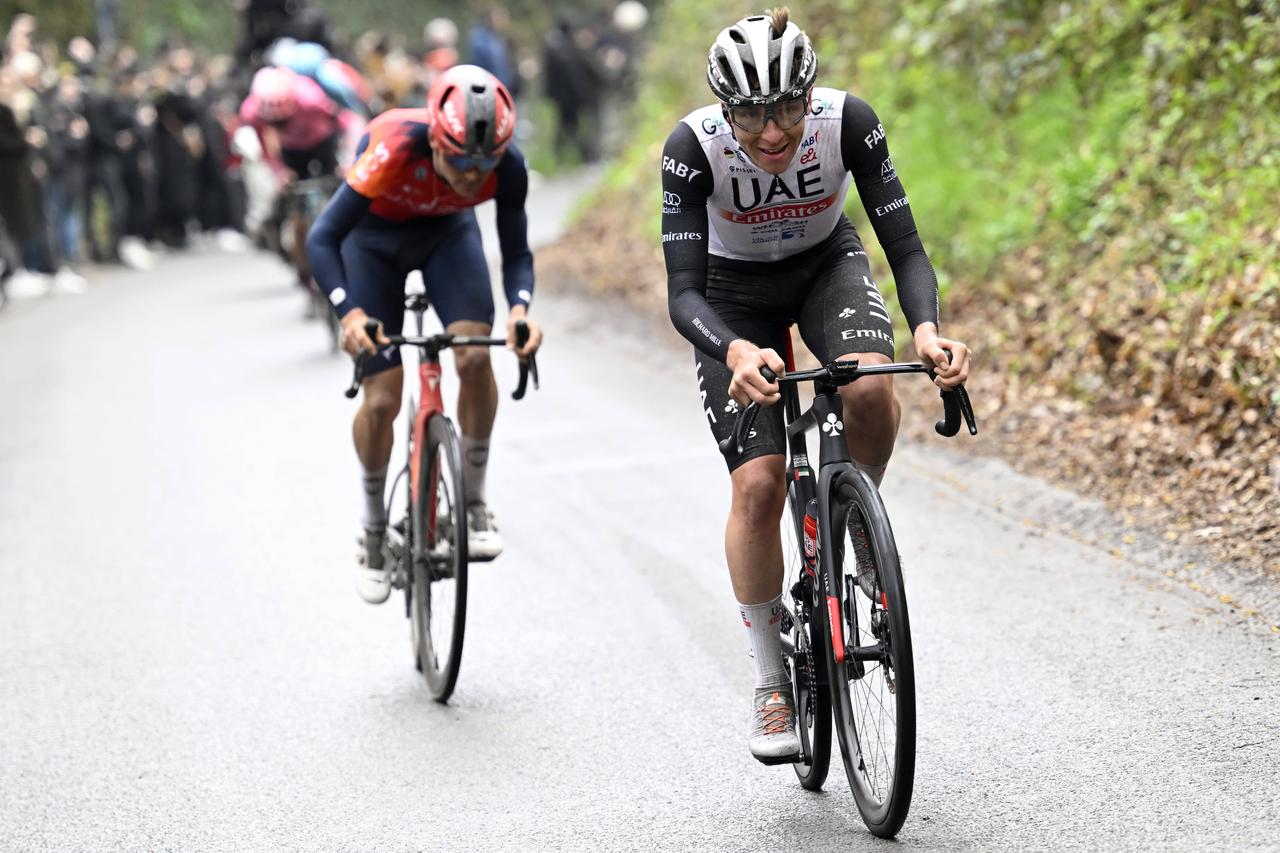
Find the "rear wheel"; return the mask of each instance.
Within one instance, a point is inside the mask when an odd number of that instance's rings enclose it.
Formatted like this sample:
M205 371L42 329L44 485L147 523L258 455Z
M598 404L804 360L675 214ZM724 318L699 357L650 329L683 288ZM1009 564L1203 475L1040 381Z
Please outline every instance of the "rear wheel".
M808 790L821 790L829 771L832 724L830 697L823 668L822 622L811 617L822 612L813 608L813 582L806 572L802 549L802 534L796 520L803 517L802 509L797 513L793 511L794 495L789 488L788 505L783 515L781 535L784 565L784 597L791 617L783 622L783 647L787 651L792 674L797 716L797 731L808 763L794 763L793 768L802 786Z
M420 462L417 495L412 507L413 543L410 602L411 620L417 663L435 700L445 702L454 690L460 665L464 637L467 587L467 535L459 444L452 424L442 414L429 418Z
M828 640L823 655L827 658L835 723L847 776L864 823L875 836L892 838L902 826L910 806L914 777L916 724L913 663L907 607L897 550L884 506L873 484L859 471L839 474L832 486L829 525L832 553L823 556L824 571L832 572L832 583L825 588L830 622L840 626L844 661L838 663L836 650ZM857 550L862 550L874 571L874 583L867 583L873 594L867 595L858 584ZM865 547L860 541L859 530L865 530Z

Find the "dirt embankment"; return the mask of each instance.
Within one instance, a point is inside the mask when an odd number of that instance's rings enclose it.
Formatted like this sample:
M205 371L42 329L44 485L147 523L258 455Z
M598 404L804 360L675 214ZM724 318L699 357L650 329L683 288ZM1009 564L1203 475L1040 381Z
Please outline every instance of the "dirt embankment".
M998 303L985 298L991 286L969 291L957 281L943 310L946 334L968 341L977 354L970 389L982 430L972 450L1005 459L1015 468L1101 500L1116 511L1126 523L1160 531L1164 538L1253 570L1266 570L1280 578L1280 428L1276 411L1240 406L1236 386L1245 380L1232 374L1236 361L1280 358L1280 292L1254 296L1248 270L1223 286L1239 292L1233 316L1207 315L1204 306L1175 310L1153 270L1133 270L1121 296L1112 281L1076 279L1057 285L1033 248L1008 266L998 286L1011 295ZM665 311L665 276L660 245L633 235L632 214L602 204L559 243L538 254L541 280L565 282L591 293L619 296L658 316ZM905 403L934 411L928 389L900 384ZM904 418L904 428L924 433L932 417Z

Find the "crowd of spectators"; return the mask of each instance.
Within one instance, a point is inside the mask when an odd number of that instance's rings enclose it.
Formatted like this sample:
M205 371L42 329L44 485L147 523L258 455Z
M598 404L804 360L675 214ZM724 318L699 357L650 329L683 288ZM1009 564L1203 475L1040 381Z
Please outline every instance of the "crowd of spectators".
M192 49L180 41L166 44L152 62L143 62L135 49L125 44L103 57L87 37L74 37L64 47L40 36L35 17L19 14L7 31L0 68L0 259L8 297L38 296L52 289L74 294L84 288L85 280L75 269L82 263L122 263L142 269L153 264L155 248L182 248L201 235L239 246L237 201L230 175L227 140L238 102L229 58L198 62Z
M84 264L122 264L139 269L153 266L157 252L181 249L193 243L244 249L245 193L234 136L239 124L237 114L253 71L269 60L271 46L282 38L316 43L357 67L371 85L372 112L395 106L419 106L435 76L458 61L469 61L493 71L518 98L531 95L541 77L541 92L556 106L558 159L589 161L600 155L600 101L606 91L625 89L635 34L647 15L637 0L622 0L614 14L574 25L562 17L542 44L514 45L506 12L497 6L471 25L463 45L457 24L444 17L427 22L420 43L401 34L366 32L345 45L334 38L321 10L294 0L245 0L243 36L228 54L202 57L183 41L171 40L147 57L126 42L100 52L86 35L60 43L43 35L33 15L17 14L5 35L0 62L0 299L82 291Z

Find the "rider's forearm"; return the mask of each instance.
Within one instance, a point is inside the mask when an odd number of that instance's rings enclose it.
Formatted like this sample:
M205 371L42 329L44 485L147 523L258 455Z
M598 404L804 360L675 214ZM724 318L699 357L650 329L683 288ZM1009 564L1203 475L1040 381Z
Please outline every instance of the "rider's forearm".
M671 320L676 330L702 352L721 362L726 362L729 345L739 337L724 322L705 299L705 277L701 281L689 271L678 271L668 274L668 306Z
M522 203L518 206L499 204L497 212L497 228L502 257L503 287L509 307L520 305L527 307L531 304L534 289L534 276L533 257L527 241L527 216Z
M348 298L345 272L341 257L341 245L343 240L369 208L371 201L353 190L348 184L344 183L313 225L306 240L306 251L316 281L325 292L340 318L357 306Z
M895 281L899 302L913 335L922 323L932 323L936 330L939 320L938 285L935 271L917 234L913 232L884 247Z

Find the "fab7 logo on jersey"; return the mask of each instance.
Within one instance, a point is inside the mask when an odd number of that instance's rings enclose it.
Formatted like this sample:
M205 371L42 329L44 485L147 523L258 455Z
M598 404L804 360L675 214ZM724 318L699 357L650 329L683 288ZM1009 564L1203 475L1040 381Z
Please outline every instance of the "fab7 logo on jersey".
M667 156L663 156L662 161L662 170L691 182L696 175L701 174L703 170L693 169L685 164Z

